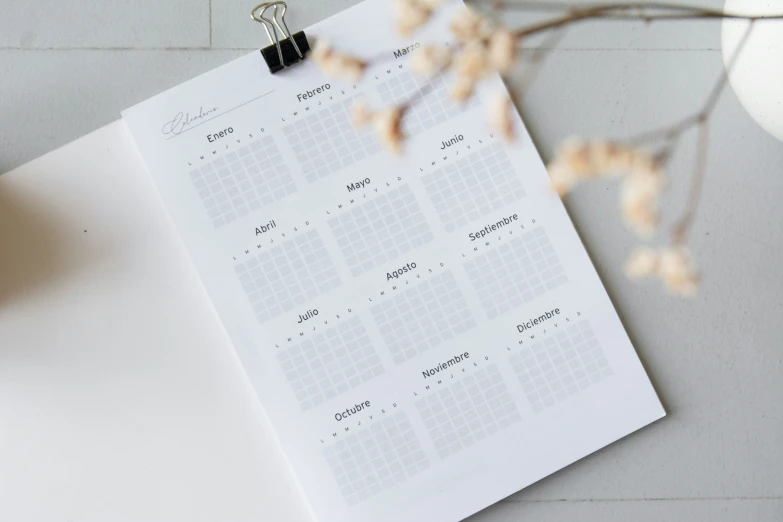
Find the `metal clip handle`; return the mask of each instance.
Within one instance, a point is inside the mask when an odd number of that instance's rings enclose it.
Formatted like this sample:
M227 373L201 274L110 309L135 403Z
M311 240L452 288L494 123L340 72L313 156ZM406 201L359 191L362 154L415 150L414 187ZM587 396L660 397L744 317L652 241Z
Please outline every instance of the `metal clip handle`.
M294 48L300 59L305 58L287 26L285 19L285 15L287 8L286 2L282 1L274 1L258 4L251 12L251 19L262 24L272 45L276 46L279 59L281 65L285 66L285 64L280 40L287 39L292 43ZM272 19L268 18L264 15L269 8L272 8ZM282 7L280 14L278 22L278 7ZM278 30L283 38L278 38Z

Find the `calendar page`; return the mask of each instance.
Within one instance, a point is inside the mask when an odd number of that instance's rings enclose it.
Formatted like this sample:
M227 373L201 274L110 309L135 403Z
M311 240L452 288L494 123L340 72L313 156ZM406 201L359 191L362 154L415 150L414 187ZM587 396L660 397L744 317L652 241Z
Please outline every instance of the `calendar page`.
M360 55L374 63L356 85L326 77L308 60L273 76L257 51L126 110L123 116L175 222L273 427L314 520L325 522L376 521L450 521L462 519L663 416L664 411L564 209L550 187L546 170L520 120L516 142L506 145L487 127L485 101L505 88L498 77L484 83L474 100L460 105L448 99L449 77L425 78L410 74L410 55L427 43L449 45L448 20L462 2L449 2L427 29L406 40L394 34L390 2L368 1L306 30L307 39L325 38L342 50ZM397 158L384 151L371 130L357 129L350 121L351 106L360 99L377 108L405 102L417 98L404 118L405 152Z

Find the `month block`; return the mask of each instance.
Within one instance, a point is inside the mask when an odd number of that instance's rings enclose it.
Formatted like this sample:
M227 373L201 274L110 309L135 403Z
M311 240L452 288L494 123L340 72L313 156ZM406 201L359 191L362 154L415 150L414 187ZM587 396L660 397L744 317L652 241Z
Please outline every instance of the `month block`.
M583 320L563 331L532 344L527 348L513 354L510 358L510 362L534 411L539 412L568 398L611 376L613 372L603 351L587 320Z
M446 231L450 232L458 228L484 218L499 209L523 198L525 193L521 180L501 143L493 143L445 165L431 173L424 175L421 179Z
M354 388L383 373L384 369L363 325L358 317L343 321L297 344L278 353L278 360L294 392L302 410L306 411Z
M401 363L431 348L454 338L476 326L465 299L452 273L445 272L418 283L410 288L391 298L371 307L371 313L396 363Z
M199 196L214 227L219 228L294 193L297 189L286 164L271 136L266 136L190 171L190 178Z
M416 402L417 409L441 458L446 458L504 429L521 420L521 416L507 387L496 365L493 364L464 376L457 375L454 383L444 386L436 391L432 391Z
M358 98L354 97L328 105L314 107L313 112L283 127L283 132L299 162L307 182L314 182L381 151L380 143L369 129L357 129L350 119L351 108Z
M545 294L549 291L566 283L568 279L543 227L538 227L532 230L523 231L513 239L507 240L499 246L493 247L487 252L464 264L467 273L488 316L493 318Z
M434 236L422 213L413 193L407 185L393 189L331 219L328 222L353 276L357 276L388 261L392 260L433 240Z
M274 247L262 250L256 255L235 265L235 271L259 322L264 322L285 313L301 307L310 300L340 286L342 282L330 257L316 229L311 229L281 243Z
M371 420L368 426L343 438L338 442L325 448L323 454L347 503L351 505L357 504L429 468L430 464L410 423L404 412L399 411L383 419Z

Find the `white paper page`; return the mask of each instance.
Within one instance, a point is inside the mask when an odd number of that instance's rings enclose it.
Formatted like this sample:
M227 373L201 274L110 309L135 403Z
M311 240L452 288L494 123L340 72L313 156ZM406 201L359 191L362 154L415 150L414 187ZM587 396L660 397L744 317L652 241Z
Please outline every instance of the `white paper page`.
M446 45L448 18L461 3L450 3L427 30L406 41L394 34L390 2L368 1L305 30L311 42L322 36L345 50L383 63L372 67L357 86L325 77L308 61L272 76L257 51L129 109L123 114L277 433L315 519L326 522L380 520L445 521L461 519L663 416L664 412L563 207L551 191L545 169L520 120L518 142L507 146L487 128L484 101L504 87L497 77L484 86L477 99L461 107L447 100L447 83L436 80L406 116L405 155L391 158L370 132L353 128L349 116L351 104L362 98L377 108L409 99L428 81L409 74L409 55L399 51L434 42Z
M0 351L3 357L0 366L0 521L159 522L312 522L268 420L258 413L255 395L247 387L226 334L149 176L123 121L117 121L10 172L0 175Z

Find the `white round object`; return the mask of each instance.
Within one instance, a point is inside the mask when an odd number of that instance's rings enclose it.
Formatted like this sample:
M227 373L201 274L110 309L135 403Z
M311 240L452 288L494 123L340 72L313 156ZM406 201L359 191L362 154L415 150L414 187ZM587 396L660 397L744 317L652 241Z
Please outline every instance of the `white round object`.
M757 21L752 33L729 75L731 86L745 109L758 124L777 139L783 141L783 19L779 20ZM783 14L783 0L725 0L724 12L732 14L762 15ZM730 60L746 30L749 22L743 20L725 19L722 25L722 44L724 64L728 66Z

